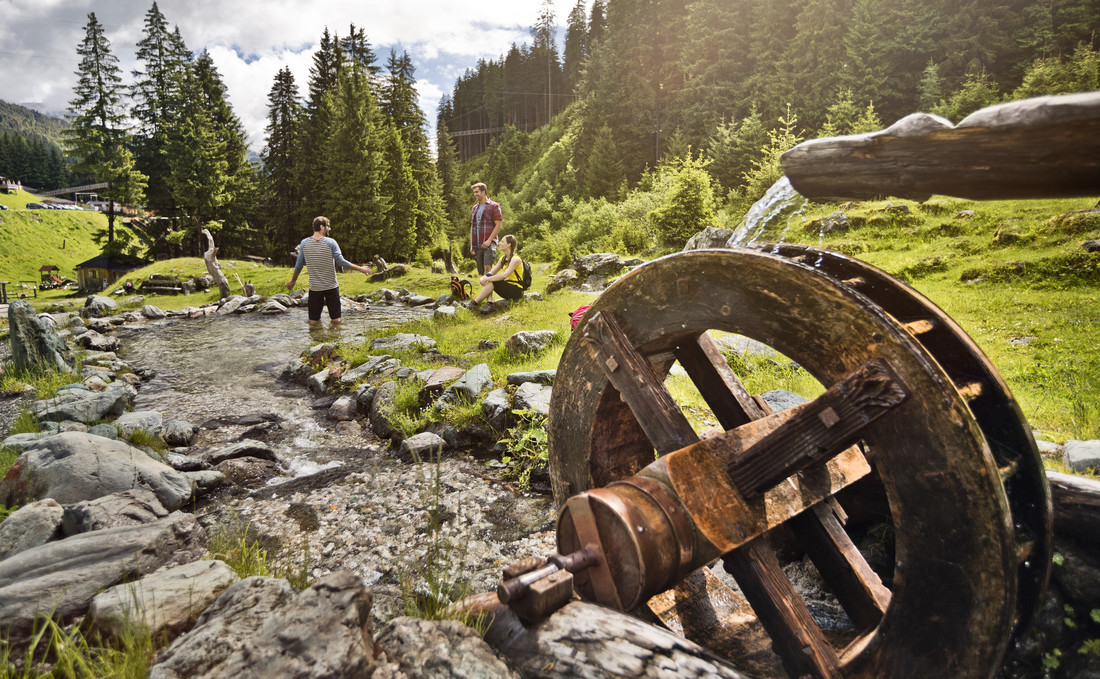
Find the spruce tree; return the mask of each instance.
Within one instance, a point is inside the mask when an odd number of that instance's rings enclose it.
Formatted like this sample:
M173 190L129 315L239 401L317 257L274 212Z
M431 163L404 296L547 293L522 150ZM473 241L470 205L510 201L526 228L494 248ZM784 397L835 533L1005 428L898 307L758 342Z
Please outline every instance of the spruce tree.
M300 127L303 116L303 109L298 97L298 88L288 66L277 73L268 98L269 109L265 145L261 154L265 179L266 199L268 206L268 222L274 228L271 235L272 249L281 253L290 252L297 240L296 235L299 229L298 211L301 198L299 179L299 162L301 158Z
M416 221L420 192L408 161L402 137L393 122L387 122L381 131L383 166L380 186L381 194L389 199L390 208L382 220L380 244L384 259L411 259L416 253L417 246Z
M326 27L321 37L318 50L314 54L308 82L308 96L305 108L305 118L302 130L302 152L298 163L300 184L302 193L299 221L308 225L314 217L324 213L325 159L322 151L326 146L330 137L333 111L332 104L342 57L337 38L332 37Z
M588 49L588 27L584 0L578 0L568 16L563 58L563 66L566 82L570 92L574 91L578 86Z
M93 12L88 15L84 38L76 50L80 58L73 98L69 103L68 116L71 126L66 132L66 145L69 153L77 159L75 169L79 172L87 172L108 186L103 193L109 201L106 245L109 251L114 242L115 201L126 203L141 201L145 187L146 177L136 169L133 157L127 148L128 134L121 102L122 82L117 58L112 53L103 28Z

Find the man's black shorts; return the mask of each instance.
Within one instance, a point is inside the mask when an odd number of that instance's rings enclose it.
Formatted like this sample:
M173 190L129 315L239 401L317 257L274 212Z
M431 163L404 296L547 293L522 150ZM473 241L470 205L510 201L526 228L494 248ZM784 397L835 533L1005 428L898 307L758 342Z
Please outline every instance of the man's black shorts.
M310 291L308 297L308 317L310 321L320 321L322 309L327 306L330 319L339 319L342 315L339 288L335 288L323 291Z

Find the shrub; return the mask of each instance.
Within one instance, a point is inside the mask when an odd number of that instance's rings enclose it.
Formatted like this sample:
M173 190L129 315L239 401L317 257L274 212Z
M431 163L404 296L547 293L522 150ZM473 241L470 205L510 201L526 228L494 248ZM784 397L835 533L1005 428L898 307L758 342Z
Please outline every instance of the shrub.
M706 160L692 158L689 151L688 155L678 160L672 171L673 175L672 188L663 205L648 215L649 220L654 226L663 245L681 249L691 237L711 223L715 213L715 202L710 176L706 170Z

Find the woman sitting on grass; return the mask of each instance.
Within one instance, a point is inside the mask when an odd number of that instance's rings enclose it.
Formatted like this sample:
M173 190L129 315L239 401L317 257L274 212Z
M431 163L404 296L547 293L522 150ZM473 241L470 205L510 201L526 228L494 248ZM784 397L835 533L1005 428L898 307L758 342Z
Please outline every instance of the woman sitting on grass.
M517 239L510 234L502 237L500 241L500 257L488 273L480 277L481 290L468 306L473 309L490 298L494 292L504 299L514 300L521 298L523 293L522 282L523 271L521 259L515 254L518 247Z

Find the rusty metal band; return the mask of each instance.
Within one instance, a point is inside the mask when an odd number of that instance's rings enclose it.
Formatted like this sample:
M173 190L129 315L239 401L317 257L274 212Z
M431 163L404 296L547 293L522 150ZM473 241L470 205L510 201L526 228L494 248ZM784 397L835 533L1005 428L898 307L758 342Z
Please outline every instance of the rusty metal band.
M693 562L695 549L694 538L695 528L694 523L680 499L667 485L651 478L639 476L634 476L611 483L609 487L619 484L631 485L647 495L662 509L670 524L679 548L679 559L675 578L666 583L664 588L668 588L685 577L694 570Z
M606 554L599 536L597 524L590 503L590 491L569 498L566 503L581 549L594 544L599 550L599 561L587 570L597 600L601 603L615 608L619 610L623 609L616 584L611 575Z

